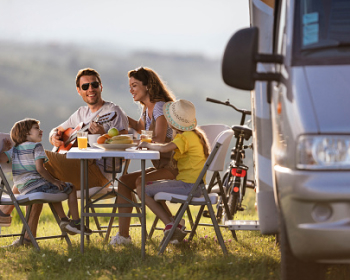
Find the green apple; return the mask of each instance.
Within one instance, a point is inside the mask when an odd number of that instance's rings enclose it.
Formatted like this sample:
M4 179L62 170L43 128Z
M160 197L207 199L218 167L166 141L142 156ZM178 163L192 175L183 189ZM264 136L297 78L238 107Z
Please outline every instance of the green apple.
M117 129L113 127L114 128L110 128L108 131L108 135L111 137L119 135L119 133L118 129Z

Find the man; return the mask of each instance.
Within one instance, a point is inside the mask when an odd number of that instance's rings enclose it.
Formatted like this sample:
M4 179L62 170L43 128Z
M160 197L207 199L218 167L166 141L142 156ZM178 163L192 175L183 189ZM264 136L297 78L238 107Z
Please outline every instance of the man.
M50 143L55 147L59 147L64 144L61 138L64 132L69 128L78 126L82 122L89 125L88 131L93 134L102 134L107 133L110 128L114 127L118 129L120 134L128 134L128 120L126 115L120 107L111 102L104 101L101 95L103 88L100 76L96 70L90 68L80 69L76 77L76 88L78 93L87 105L81 107L75 112L64 122L50 132L49 139ZM54 152L46 151L46 154L49 159L45 166L52 175L62 181L71 182L78 191L80 188L80 160L74 159L67 159L66 155ZM89 187L104 186L108 183L112 175L104 172L103 164L103 160L91 160L88 165ZM34 236L36 236L37 225L42 208L42 204L33 205L31 216L28 223L32 231ZM0 225L9 222L11 213L14 207L12 206L0 206ZM113 112L117 113L115 118L107 122L100 124L93 121L97 116L101 116ZM19 239L14 241L13 246L19 246ZM29 245L32 243L25 240L25 245Z
M50 132L49 141L53 146L58 147L64 144L61 138L64 131L69 128L78 126L81 122L89 125L89 132L93 134L102 134L107 133L110 128L114 127L118 129L120 134L128 134L128 120L126 115L120 107L111 102L102 100L101 94L103 89L100 76L95 69L86 68L79 71L76 78L76 88L78 93L83 99L87 106L82 106L75 112L64 122ZM54 177L66 182L70 182L78 189L80 189L80 160L66 159L66 155L47 151L46 153L50 161L45 166ZM103 159L97 161L91 160L89 163L89 187L104 186L110 180L112 175L104 172ZM113 112L116 112L116 117L110 121L100 124L93 121L98 115L100 117Z

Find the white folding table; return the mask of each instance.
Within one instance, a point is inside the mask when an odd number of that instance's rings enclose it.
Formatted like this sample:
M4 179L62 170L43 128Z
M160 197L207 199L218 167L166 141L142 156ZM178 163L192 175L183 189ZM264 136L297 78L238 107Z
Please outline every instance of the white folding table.
M74 147L67 152L67 158L72 159L81 159L81 170L80 174L81 178L81 214L82 226L86 224L85 217L94 216L98 216L98 213L89 213L85 211L85 205L88 200L88 160L91 159L114 158L121 158L133 160L141 160L142 187L141 200L141 216L142 238L142 246L141 253L143 259L145 256L146 228L146 223L145 190L145 160L156 160L160 158L159 151L143 150L138 150L135 148L131 148L124 150L105 150L98 148L88 148L85 150L80 150ZM83 226L81 228L81 253L84 253L84 235ZM122 216L118 213L111 213L110 216ZM124 216L130 214L122 214ZM130 215L136 215L131 213ZM115 176L113 176L114 180Z

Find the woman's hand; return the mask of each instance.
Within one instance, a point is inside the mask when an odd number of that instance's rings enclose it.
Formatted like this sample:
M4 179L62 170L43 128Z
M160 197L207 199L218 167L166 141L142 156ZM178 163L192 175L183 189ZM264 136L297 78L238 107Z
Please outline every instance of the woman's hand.
M8 139L7 138L3 139L3 146L1 151L0 152L4 152L10 150L12 146L12 142Z

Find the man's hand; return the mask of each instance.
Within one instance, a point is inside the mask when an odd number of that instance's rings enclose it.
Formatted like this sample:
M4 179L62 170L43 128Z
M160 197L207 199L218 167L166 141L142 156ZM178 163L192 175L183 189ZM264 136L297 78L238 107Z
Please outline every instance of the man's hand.
M103 125L97 123L92 121L90 124L89 129L90 133L93 134L101 134L101 135L105 133L105 131Z
M62 133L62 132L58 130L57 132L52 135L51 140L51 144L56 147L58 147L65 144L64 143L61 139Z

